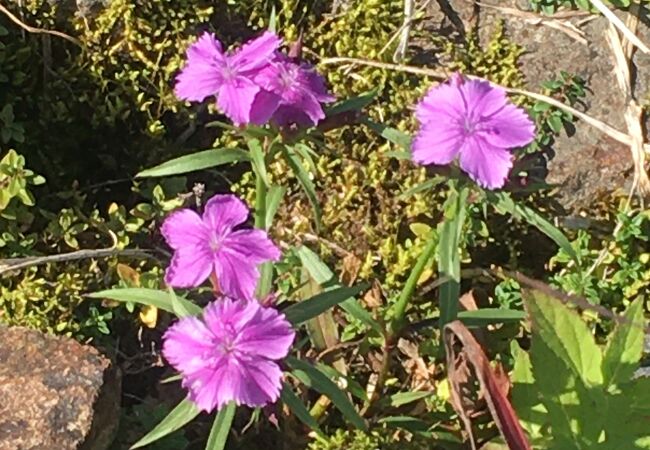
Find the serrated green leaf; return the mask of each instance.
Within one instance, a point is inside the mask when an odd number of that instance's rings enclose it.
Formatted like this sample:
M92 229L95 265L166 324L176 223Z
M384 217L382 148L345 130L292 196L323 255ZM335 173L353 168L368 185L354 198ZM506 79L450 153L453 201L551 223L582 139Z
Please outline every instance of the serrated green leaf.
M603 385L602 358L602 352L596 344L592 333L578 314L558 301L538 291L527 291L524 297L533 325L533 336L538 336L559 359L563 361L575 376L582 381L584 385L590 387Z
M354 406L345 393L323 373L315 367L305 362L293 357L288 357L286 360L287 365L292 369L292 374L303 383L311 388L328 397L336 407L351 424L360 429L365 431L367 427L366 423L356 410Z
M150 305L162 310L175 314L174 308L172 304L172 299L168 292L158 290L143 288L120 288L95 292L88 295L90 298L101 299L109 299L122 302L130 302L145 305ZM191 315L197 315L201 314L202 310L199 306L183 298L178 298L178 300Z
M630 381L633 374L638 367L643 351L645 328L643 309L643 299L639 298L630 305L623 316L627 323L619 323L609 338L608 344L604 352L603 363L603 373L605 385L616 385Z
M141 448L162 438L180 429L199 415L200 411L194 403L188 399L184 399L153 429L131 447L131 449Z
M317 231L320 231L322 211L318 199L315 186L308 173L304 168L295 153L291 149L284 147L282 151L286 161L288 163L302 188L305 192L314 212L314 218Z
M324 435L320 428L318 423L311 415L305 406L293 391L291 387L286 382L282 382L282 389L280 396L281 401L294 413L298 419L306 425L313 431L317 433L322 437L324 437Z
M283 311L287 319L295 326L297 326L315 317L333 307L340 304L350 298L355 296L368 289L368 285L364 283L349 287L343 287L337 288L323 292L314 296L309 299L301 301L290 306Z
M236 406L234 402L230 402L218 412L211 428L211 431L206 446L206 450L221 450L225 449L226 444L236 410Z
M246 151L234 148L224 148L207 150L179 157L138 173L136 177L142 178L147 177L161 177L182 174L205 169L236 162L249 161L250 157Z

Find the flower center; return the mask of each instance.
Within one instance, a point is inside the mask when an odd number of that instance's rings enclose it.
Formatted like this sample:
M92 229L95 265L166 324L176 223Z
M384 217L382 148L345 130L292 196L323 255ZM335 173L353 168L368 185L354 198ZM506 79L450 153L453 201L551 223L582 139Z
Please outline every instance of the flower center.
M225 66L224 64L221 68L221 74L224 81L230 81L236 78L237 74L237 72L235 68L234 68L226 61Z
M463 120L462 127L465 134L466 135L470 135L474 134L477 128L477 124L475 120L474 120L470 117L465 117Z

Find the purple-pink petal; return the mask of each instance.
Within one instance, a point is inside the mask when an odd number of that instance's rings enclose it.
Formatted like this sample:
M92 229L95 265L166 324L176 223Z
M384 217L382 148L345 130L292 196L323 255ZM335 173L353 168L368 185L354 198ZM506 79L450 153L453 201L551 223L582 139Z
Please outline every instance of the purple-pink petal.
M464 136L457 128L443 122L430 123L420 129L413 141L412 146L412 159L416 162L422 164L428 164L445 165L450 163L455 159L459 152L463 143Z
M265 31L261 36L246 43L232 56L232 63L240 72L257 70L268 64L271 60L275 52L279 47L282 41L277 35L269 31Z
M475 137L467 140L463 148L460 153L460 167L469 174L474 181L481 186L490 189L497 189L503 187L508 177L509 172L513 165L512 158L512 154L507 150L493 146L480 137Z
M187 288L196 287L200 285L208 279L213 270L214 263L210 249L207 245L202 247L197 246L193 247L183 247L176 250L166 271L165 276L165 283L169 286L180 288Z
M490 130L489 135L486 137L492 145L503 148L521 147L527 145L535 139L535 125L523 110L511 104L507 104L498 111L493 113L485 123L486 128Z
M221 111L230 118L235 125L240 125L250 123L250 117L251 109L257 94L261 88L244 76L238 76L234 78L223 82L218 91L217 104Z
M282 372L276 361L287 355L293 342L294 332L285 317L272 308L264 307L255 301L235 300L223 298L211 303L204 310L203 321L192 317L182 318L168 330L164 337L163 352L170 364L180 371L183 378L183 386L189 390L189 398L202 410L210 412L232 402L253 407L263 406L278 399L281 386Z
M209 235L209 231L198 214L190 209L180 209L170 214L164 221L161 227L161 232L168 245L174 249L184 248L196 246L202 246L206 241Z
M243 259L241 254L223 249L221 249L216 256L214 263L215 272L221 292L225 295L242 299L251 300L255 298L255 292L260 275L256 264L247 261Z
M248 207L244 202L234 195L229 194L223 195L216 195L209 199L205 205L203 215L203 220L209 228L221 237L232 230L234 227L243 223L247 220L249 213Z
M224 63L225 57L222 52L221 45L211 33L204 33L197 41L188 48L187 53L187 63L176 79L175 92L178 97L185 100L194 101L203 101L205 98L216 95L219 88L222 82L222 78L219 69L219 65Z
M231 252L235 252L242 256L242 258L251 262L257 264L267 261L277 261L281 258L281 253L278 247L269 239L268 235L264 230L258 229L237 230L229 235L222 242L223 248Z

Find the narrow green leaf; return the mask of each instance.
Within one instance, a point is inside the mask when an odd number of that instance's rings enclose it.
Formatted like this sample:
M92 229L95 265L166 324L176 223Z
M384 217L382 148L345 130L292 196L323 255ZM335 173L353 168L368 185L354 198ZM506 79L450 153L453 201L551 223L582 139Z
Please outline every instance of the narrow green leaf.
M408 392L401 392L390 396L390 405L394 407L398 407L407 404L432 396L434 392L422 391L412 391Z
M269 20L269 23L268 30L273 33L276 33L277 21L277 15L275 5L272 5L272 8Z
M579 268L581 264L580 258L573 248L570 242L562 232L551 223L542 217L534 210L523 205L519 205L510 197L509 193L504 192L488 193L488 199L490 199L497 211L502 214L510 214L516 218L522 218L531 225L537 228L551 239L574 260Z
M295 326L297 326L315 317L331 308L360 293L368 289L368 285L364 283L349 287L342 287L323 292L314 296L309 299L301 301L290 306L283 311L287 319Z
M306 385L327 396L348 421L358 428L365 431L367 426L362 417L359 415L354 406L345 393L321 371L309 364L294 357L288 357L286 360L287 365L292 369L292 374Z
M457 315L460 290L460 248L462 244L461 236L466 214L465 207L469 189L465 187L457 193L453 192L445 204L445 219L440 230L437 256L439 277L450 277L450 280L440 286L440 330L446 324L456 319Z
M317 421L311 415L305 406L292 389L286 382L282 382L283 387L280 396L281 401L295 414L297 418L320 436L323 437L325 436L321 430Z
M628 323L619 323L610 337L604 352L603 365L603 369L604 381L606 385L616 385L630 381L632 376L638 367L643 352L645 328L643 309L643 299L639 298L632 303L625 312L624 317Z
M227 440L232 424L236 409L235 403L231 402L219 411L213 423L209 437L206 446L206 450L222 450L225 448Z
M268 178L264 153L261 145L259 140L255 139L247 140L250 156L252 163L256 176L260 177L261 179L267 187L270 185Z
M577 313L558 301L538 291L526 291L524 297L525 302L533 324L533 336L537 335L554 354L565 363L575 376L582 380L586 387L598 386L603 384L602 359L602 352L595 342L593 335L587 326Z
M193 402L188 399L184 399L153 429L131 447L131 449L141 448L166 436L180 429L199 415L200 411Z
M189 302L181 302L176 295L174 291L171 287L168 287L169 296L170 296L173 313L179 318L191 316L193 315L191 311L188 307Z
M205 169L236 162L249 161L250 157L246 151L235 148L223 148L202 151L170 160L157 166L143 171L137 174L136 177L159 177L182 174Z
M462 311L458 312L457 316L466 326L483 327L493 324L506 323L516 323L526 318L526 313L522 311L506 309L492 308L486 308L473 311Z
M176 313L172 304L172 300L168 292L158 290L142 288L120 288L95 292L88 295L89 297L99 299L108 299L123 302L130 302L145 305L150 305L162 310L175 314ZM177 299L191 315L200 315L202 310L199 306L183 298Z
M310 276L327 291L340 286L334 274L324 262L320 258L317 254L307 247L302 246L296 251L299 257L303 266L308 271ZM339 306L352 316L364 324L378 333L383 335L383 328L357 300L351 298L341 303Z
M427 432L429 429L429 425L424 421L420 419L414 417L408 416L387 416L389 417L384 417L378 420L378 423L385 424L393 428L398 428L403 429L415 434L421 434Z
M266 214L265 223L270 227L281 203L284 195L286 191L286 187L275 185L271 185L268 190L266 200Z
M399 195L399 198L406 198L420 192L429 190L449 179L446 177L439 176L435 176L427 180L421 183L420 183L404 192Z
M376 88L375 89L359 95L336 103L327 110L327 116L330 117L334 115L350 111L360 111L370 104L376 97L380 89Z
M394 128L368 120L365 120L364 123L370 128L386 139L390 142L395 144L407 151L410 152L411 144L411 138L408 134Z
M286 160L300 184L305 192L314 212L316 229L320 232L321 224L321 217L322 213L316 192L315 186L310 177L309 173L305 170L296 154L290 149L284 146L283 150L283 154Z

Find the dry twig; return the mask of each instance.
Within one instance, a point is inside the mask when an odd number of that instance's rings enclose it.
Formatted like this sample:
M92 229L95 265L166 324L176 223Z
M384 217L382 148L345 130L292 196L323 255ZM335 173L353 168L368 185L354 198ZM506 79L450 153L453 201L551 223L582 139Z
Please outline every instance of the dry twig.
M0 2L0 11L4 14L13 22L19 26L26 31L33 34L47 34L59 37L64 39L78 46L83 48L83 44L77 39L64 33L54 30L49 30L33 27L26 24L13 14Z
M610 24L617 28L622 33L625 38L644 53L649 54L650 50L636 35L632 30L631 30L600 0L590 0L594 7L600 11L610 22Z

